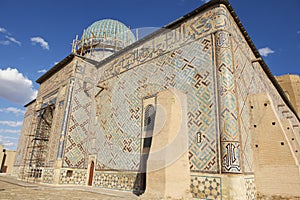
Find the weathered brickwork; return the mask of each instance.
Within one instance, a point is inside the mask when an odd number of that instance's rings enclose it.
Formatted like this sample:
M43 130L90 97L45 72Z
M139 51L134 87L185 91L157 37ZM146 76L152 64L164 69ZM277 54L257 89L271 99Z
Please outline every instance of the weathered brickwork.
M271 98L273 102L276 107L277 114L280 119L285 119L286 116L282 113L283 107L278 105L285 105L283 109L287 109L287 107L278 93L278 92L267 76L263 70L261 65L257 62L252 63L252 60L256 58L253 53L232 17L230 17L230 30L232 47L235 73L234 72L237 93L238 97L238 110L240 132L242 145L242 154L244 165L244 172L254 172L253 165L253 153L252 149L251 138L249 134L250 124L250 116L249 112L250 110L249 97L252 95L262 93L267 93ZM292 127L298 121L293 113L289 111L290 116L289 121ZM297 131L295 129L295 134Z

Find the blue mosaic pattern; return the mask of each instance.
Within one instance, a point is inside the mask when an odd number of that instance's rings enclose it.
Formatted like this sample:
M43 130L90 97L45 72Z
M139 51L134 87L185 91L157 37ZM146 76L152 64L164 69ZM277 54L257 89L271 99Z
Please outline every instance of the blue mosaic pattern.
M201 39L174 51L164 55L135 69L101 83L107 85L109 89L99 94L98 107L101 108L98 112L100 123L99 131L97 135L97 144L104 140L104 144L100 145L98 153L98 163L102 163L102 167L106 168L136 170L138 169L140 156L141 113L142 99L144 97L155 94L167 88L176 88L188 94L188 123L190 142L190 149L189 153L191 170L212 172L216 172L218 168L216 145L217 145L217 136L215 132L214 90L213 79L213 68L211 59L212 55L211 45L212 45L210 36ZM197 143L197 133L202 132L205 137L201 143ZM130 152L124 150L130 150Z
M108 19L103 19L105 20L100 20L96 22L95 22L86 29L83 34L82 37L85 43L89 43L93 38L95 41L101 42L102 44L111 45L116 45L120 47L125 47L131 44L136 41L134 34L131 31L128 27L122 23L116 20Z
M179 27L175 29L156 37L140 46L118 57L99 68L99 84L108 89L102 91L98 98L97 103L100 128L96 128L97 132L97 136L96 143L101 145L97 148L104 147L106 151L98 151L98 157L99 169L108 169L112 168L134 170L138 169L139 161L141 110L141 98L151 95L168 88L176 88L186 93L188 97L188 123L190 142L189 155L191 171L219 172L218 159L217 142L218 134L216 130L216 115L214 107L215 103L214 94L215 89L214 82L214 74L211 36L202 37L220 28L224 28L228 25L227 20L226 8L218 7L202 14L184 23ZM201 133L203 141L199 142L196 137ZM132 151L130 152L124 152L123 148ZM129 70L137 66L134 70ZM130 125L125 123L130 121Z
M88 155L87 148L89 145L89 124L91 113L90 108L91 110L91 100L89 92L92 88L92 85L85 82L79 79L75 79L74 87L73 92L71 103L71 110L69 119L68 132L66 140L66 145L64 153L64 161L63 166L68 167L84 168L87 164L87 157Z
M231 23L224 8L215 8L184 23L179 27L156 37L136 48L121 55L98 69L98 85L106 87L96 99L97 115L97 123L90 133L95 135L92 141L86 137L81 137L77 140L71 139L77 136L73 130L69 135L65 161L68 160L68 166L84 166L86 161L78 160L80 156L86 157L87 153L98 152L97 169L137 170L139 165L141 113L141 99L147 96L152 95L169 88L176 88L187 94L188 108L188 125L190 141L189 155L191 171L218 172L218 153L222 153L222 172L241 173L240 162L241 156L245 160L244 171L249 172L253 171L249 136L247 130L249 126L248 112L246 101L249 91L256 92L261 90L255 86L262 83L265 87L269 86L263 80L264 76L251 74L251 63L247 56L243 56L249 49L243 49L245 41L230 44L226 35L216 35L217 53L217 60L218 94L221 99L220 116L220 122L221 136L216 129L216 113L214 109L216 87L214 78L212 42L211 36L203 36L211 33L219 28L227 28ZM221 140L221 152L217 151L217 144L219 136ZM233 33L233 40L241 40L239 33ZM75 99L86 95L83 88ZM242 80L235 85L234 80L238 77ZM242 137L242 149L239 141ZM234 67L231 60L235 60ZM246 83L253 83L246 87ZM86 112L86 116L92 113ZM231 47L234 51L232 55ZM238 121L238 117L242 118Z
M212 9L197 16L182 24L174 30L169 30L165 33L155 37L151 40L141 45L134 49L123 54L104 65L99 68L99 80L103 81L135 67L148 61L163 55L164 54L180 47L184 46L220 29L224 29L228 27L229 23L228 22L227 10L222 7L218 7ZM211 44L206 44L205 47L206 48Z
M220 115L220 129L222 165L222 172L239 173L241 172L240 157L239 130L238 118L237 107L236 88L235 83L234 70L232 58L230 39L229 33L221 31L216 34L217 59L219 92L220 104L219 103Z

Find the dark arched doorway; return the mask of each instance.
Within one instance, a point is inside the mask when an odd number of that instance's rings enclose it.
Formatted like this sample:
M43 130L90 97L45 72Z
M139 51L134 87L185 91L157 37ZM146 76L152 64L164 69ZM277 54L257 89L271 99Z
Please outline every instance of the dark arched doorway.
M145 137L143 138L142 145L142 150L141 154L139 172L137 175L134 187L134 189L133 193L139 196L140 195L144 193L146 189L146 183L147 167L147 163L149 156L151 146L155 120L155 112L156 114L155 108L152 104L148 104L146 108L144 114L144 123L143 128L145 133Z
M93 179L94 167L94 161L92 161L90 165L89 177L88 182L88 186L92 186Z

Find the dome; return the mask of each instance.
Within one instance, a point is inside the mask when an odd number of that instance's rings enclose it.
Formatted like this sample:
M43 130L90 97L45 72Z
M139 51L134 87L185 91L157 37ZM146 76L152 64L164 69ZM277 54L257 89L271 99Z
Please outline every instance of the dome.
M118 50L123 48L131 44L136 41L134 34L131 31L127 26L120 22L116 20L108 19L102 19L104 20L97 21L95 22L87 28L84 32L82 36L83 46L98 46L104 48L112 48Z

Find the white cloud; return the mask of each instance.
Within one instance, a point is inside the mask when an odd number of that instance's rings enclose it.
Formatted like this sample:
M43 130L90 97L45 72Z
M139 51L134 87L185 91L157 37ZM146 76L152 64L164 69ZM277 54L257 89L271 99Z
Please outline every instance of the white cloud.
M0 33L8 33L6 29L2 27L0 27Z
M43 38L39 37L34 37L30 38L30 39L33 45L37 44L41 44L40 45L43 49L47 49L47 50L51 49L49 47L48 41L47 43Z
M15 146L18 144L8 141L6 142L5 142L2 144L6 147L4 148Z
M5 146L5 148L13 146L17 147L17 143L18 139L17 137L4 136L0 135L0 144L1 144ZM13 142L14 141L16 142Z
M1 42L0 40L0 44L3 45L7 45L11 44L11 42L7 40L2 40Z
M296 32L298 33L296 34L300 34L300 30Z
M13 107L6 107L8 108L3 108L1 109L0 107L0 112L11 113L16 114L14 115L25 114L25 111L21 109Z
M3 125L13 127L17 127L22 125L22 121L0 121L0 125Z
M0 129L0 133L6 133L19 134L21 131L20 130L8 129Z
M21 46L21 42L12 37L6 36L5 36L8 40L8 41L18 44L20 46Z
M276 52L268 47L264 47L264 48L259 49L259 53L263 56L267 57L269 54L275 53Z
M2 45L9 45L13 43L18 44L20 46L21 46L21 42L16 39L13 37L8 36L8 35L12 35L4 28L0 27L0 33L6 34L5 35L6 40L1 40L0 43Z
M31 80L30 80L21 73L19 73L17 69L8 68L4 70L0 69L0 98L2 98L15 103L24 104L36 98L37 92L33 87L33 84Z
M48 71L46 69L42 69L37 71L39 73L46 73Z
M205 3L206 3L210 1L211 0L200 0Z
M3 139L1 140L6 139L18 140L18 137L4 136L0 135L0 139ZM16 136L17 136L17 135L16 134Z

